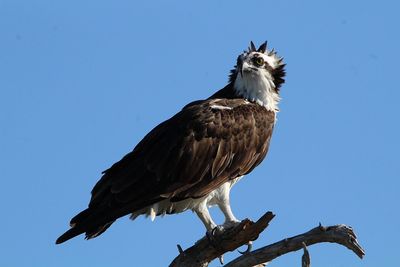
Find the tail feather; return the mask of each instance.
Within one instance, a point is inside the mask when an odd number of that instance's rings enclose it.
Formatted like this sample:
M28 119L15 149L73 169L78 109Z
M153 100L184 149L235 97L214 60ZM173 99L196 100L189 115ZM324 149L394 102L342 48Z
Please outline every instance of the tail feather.
M96 237L101 234L108 229L115 220L107 222L100 219L103 213L90 208L89 208L81 212L71 219L70 224L71 228L63 234L56 240L56 244L62 243L72 238L81 234L86 233L86 239L90 239Z
M81 223L87 219L93 212L94 211L88 208L82 211L75 216L70 220L70 226L73 227L77 225L79 223Z
M70 229L63 234L56 240L56 244L60 244L68 240L85 232L85 231L76 227L74 227Z
M87 231L86 232L85 237L87 240L90 239L94 238L100 235L104 232L111 226L114 221L110 222L100 226L93 230Z
M84 233L86 234L86 239L90 239L98 236L107 230L115 220L121 217L136 211L160 201L165 198L152 198L144 201L142 200L135 202L118 206L103 205L99 206L89 207L81 212L71 219L70 224L71 228L63 234L56 240L56 244L62 243L72 238Z

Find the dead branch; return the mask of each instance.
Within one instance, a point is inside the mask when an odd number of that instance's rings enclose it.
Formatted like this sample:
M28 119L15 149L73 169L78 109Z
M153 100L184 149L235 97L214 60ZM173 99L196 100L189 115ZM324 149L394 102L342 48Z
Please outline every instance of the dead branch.
M309 266L310 260L308 252L306 247L318 243L327 242L336 243L344 246L351 250L361 258L365 255L363 248L359 245L356 236L351 227L344 225L338 225L326 227L319 226L305 233L289 238L280 241L253 251L247 251L241 256L225 265L225 267L239 267L264 266L263 263L268 262L284 254L302 249L304 249L303 262L303 266ZM234 250L257 239L260 233L265 230L269 223L275 216L272 212L267 212L255 223L247 219L243 220L240 224L235 227L216 234L211 238L206 236L201 239L193 246L185 250L178 245L179 254L170 265L170 267L207 267L210 262L219 257L221 261L223 253Z
M236 267L253 266L264 262L268 262L284 254L295 251L303 248L303 243L309 246L318 243L327 242L336 243L344 246L353 251L358 256L361 258L365 255L363 248L358 244L357 238L351 227L342 224L328 227L319 226L307 232L278 242L261 248L241 256L230 262L224 267Z
M255 223L247 219L243 220L240 224L219 234L217 233L213 238L213 242L210 242L209 238L206 236L201 239L193 246L180 253L173 261L170 265L170 267L203 267L208 266L209 262L219 257L228 251L232 251L249 242L257 239L259 234L266 228L275 215L271 212L267 212Z

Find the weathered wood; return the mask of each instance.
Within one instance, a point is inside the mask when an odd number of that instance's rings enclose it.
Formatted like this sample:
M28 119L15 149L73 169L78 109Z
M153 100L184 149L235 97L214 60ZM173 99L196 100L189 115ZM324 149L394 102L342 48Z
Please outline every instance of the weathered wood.
M309 255L306 247L318 243L327 242L336 243L344 246L351 250L361 258L365 255L363 248L359 245L356 235L351 227L342 224L333 226L324 227L320 225L305 233L289 238L284 239L278 242L244 254L224 266L227 267L247 267L264 266L263 263L268 262L284 254L304 248L304 254L302 260L304 266L309 266L310 262ZM222 256L226 252L235 250L241 246L257 239L260 233L265 230L269 223L276 216L271 212L266 212L257 222L253 222L248 219L244 220L238 225L221 233L216 233L210 242L210 237L205 236L188 249L183 250L178 244L179 254L169 266L172 267L207 267L211 261Z
M344 246L353 251L358 256L361 258L366 254L363 249L359 244L356 235L351 227L342 224L328 227L319 226L305 233L289 238L280 241L270 245L261 248L241 256L225 265L225 267L247 267L256 265L260 263L272 261L274 259L284 254L301 249L304 243L308 246L318 243L327 242L336 243Z
M257 239L259 234L266 228L275 215L271 212L266 212L257 222L253 222L248 219L243 220L240 224L230 229L228 229L221 233L216 232L212 238L213 242L210 242L210 238L206 236L201 239L193 246L180 253L173 261L170 265L170 267L206 267L213 260L219 257L228 251L232 251L249 242Z

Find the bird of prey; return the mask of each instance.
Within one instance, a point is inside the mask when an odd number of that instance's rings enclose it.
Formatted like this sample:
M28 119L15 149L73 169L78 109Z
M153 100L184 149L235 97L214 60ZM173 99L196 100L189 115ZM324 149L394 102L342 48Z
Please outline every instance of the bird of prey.
M230 74L228 84L205 100L191 102L175 115L157 126L142 139L131 152L102 173L102 176L91 191L91 198L87 208L71 219L69 229L56 240L57 245L85 232L87 239L97 237L109 228L118 218L130 214L131 220L141 215L150 216L153 221L156 216L180 213L187 210L194 210L209 232L217 226L210 215L208 208L216 204L225 216L225 223L219 227L226 228L233 226L239 222L233 214L230 205L230 189L240 178L249 173L260 164L267 154L278 110L279 90L284 81L285 72L283 60L274 50L267 50L267 41L257 48L251 41L249 48L238 56L236 65Z

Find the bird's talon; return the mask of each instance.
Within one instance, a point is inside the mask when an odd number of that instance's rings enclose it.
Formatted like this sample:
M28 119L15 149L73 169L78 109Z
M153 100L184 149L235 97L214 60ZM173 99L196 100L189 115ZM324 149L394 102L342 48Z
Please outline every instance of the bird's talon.
M211 231L207 231L206 234L206 236L209 242L214 248L218 248L219 244L218 243L217 238L222 232L223 234L224 228L221 226L215 226Z
M215 234L217 227L216 227L212 229L211 232L212 237L215 237Z
M249 241L247 245L247 249L244 251L243 252L238 250L239 253L243 255L250 253L252 250L252 246L253 242L251 241Z
M225 264L224 263L224 259L222 254L220 257L219 255L219 260L221 265Z

